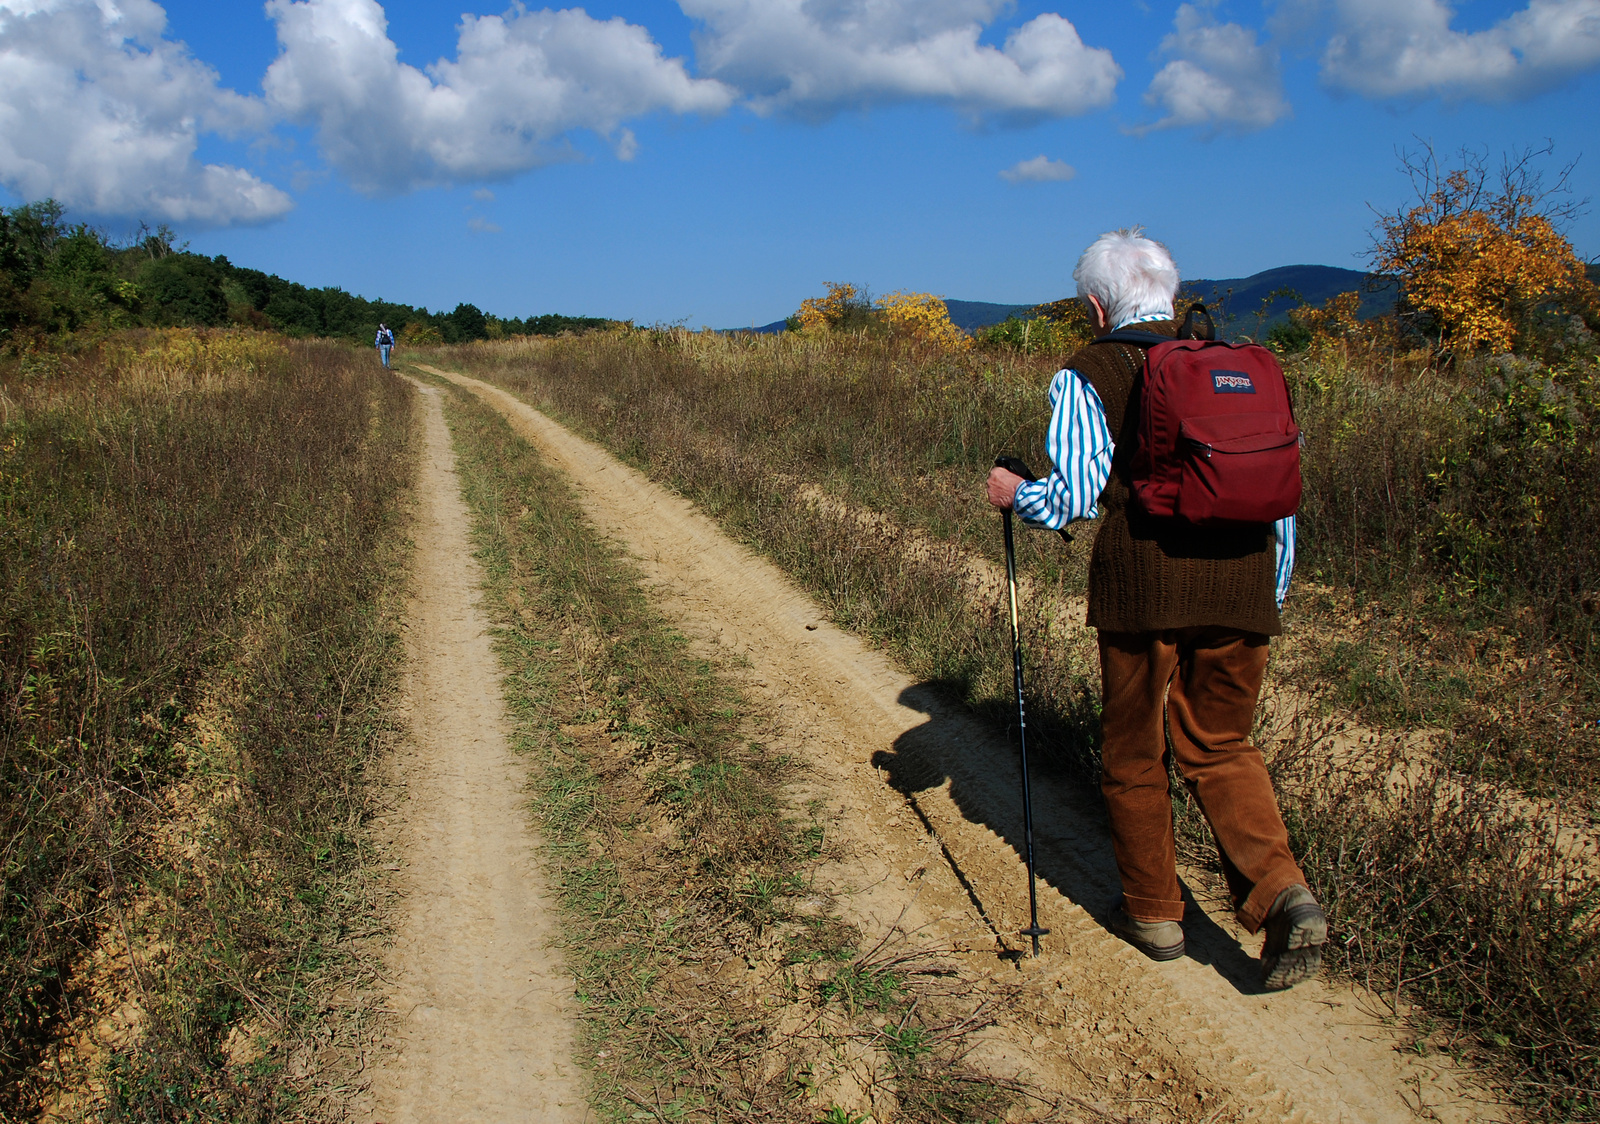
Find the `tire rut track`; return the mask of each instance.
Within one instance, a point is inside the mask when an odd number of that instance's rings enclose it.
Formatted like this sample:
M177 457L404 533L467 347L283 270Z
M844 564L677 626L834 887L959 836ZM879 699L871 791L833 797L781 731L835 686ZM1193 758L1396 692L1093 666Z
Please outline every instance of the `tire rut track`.
M479 602L482 574L469 543L470 516L462 499L438 389L418 383L424 433L412 597L408 609L404 713L411 735L392 767L400 796L394 852L402 858L396 939L387 956L388 1004L395 1029L373 1060L371 1119L389 1124L432 1124L445 1120L574 1124L588 1115L584 1087L571 1055L575 1043L573 985L553 947L558 934L526 805L526 769L511 753L507 738L509 726L499 688L503 673L490 645L488 620Z

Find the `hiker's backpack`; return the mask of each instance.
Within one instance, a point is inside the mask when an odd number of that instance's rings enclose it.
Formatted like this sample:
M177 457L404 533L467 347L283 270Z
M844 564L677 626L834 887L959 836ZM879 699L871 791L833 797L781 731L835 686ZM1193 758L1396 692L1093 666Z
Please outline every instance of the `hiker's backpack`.
M391 346L394 344L394 337L391 330L385 329L380 333L379 338L380 346L386 345Z
M1150 515L1177 518L1199 526L1270 523L1294 514L1301 498L1300 435L1283 371L1270 351L1256 344L1235 345L1215 340L1214 322L1202 304L1190 309L1176 340L1126 327L1095 341L1131 343L1147 350L1144 368L1129 406L1138 410L1136 443L1130 466L1130 483L1135 504ZM1196 315L1205 317L1205 334L1195 336Z

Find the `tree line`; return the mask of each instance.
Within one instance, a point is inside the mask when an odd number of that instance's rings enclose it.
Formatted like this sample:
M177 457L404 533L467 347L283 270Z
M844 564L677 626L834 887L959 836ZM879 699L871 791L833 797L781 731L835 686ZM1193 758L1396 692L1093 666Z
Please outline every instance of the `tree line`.
M245 326L300 337L314 336L369 341L379 321L386 323L401 337L418 342L457 343L522 335L551 335L610 327L615 321L593 317L552 314L503 319L464 302L446 312L357 296L336 287L313 288L258 270L235 265L224 256L209 257L187 251L165 225L120 244L87 223L68 222L64 206L51 199L0 210L0 348L22 349L78 331L142 327L198 327Z

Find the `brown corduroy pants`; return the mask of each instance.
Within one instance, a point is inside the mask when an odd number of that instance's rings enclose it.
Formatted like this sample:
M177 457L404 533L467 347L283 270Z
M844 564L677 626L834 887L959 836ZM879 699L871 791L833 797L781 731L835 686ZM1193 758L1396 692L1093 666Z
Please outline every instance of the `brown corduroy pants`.
M1249 738L1268 656L1268 637L1221 628L1209 627L1136 634L1099 633L1103 690L1103 792L1106 799L1128 915L1144 921L1182 921L1184 911L1176 871L1172 812L1165 758L1169 742L1180 774L1207 818L1221 854L1221 862L1239 920L1251 933L1258 931L1275 897L1287 886L1306 882L1290 851L1286 832L1263 758Z

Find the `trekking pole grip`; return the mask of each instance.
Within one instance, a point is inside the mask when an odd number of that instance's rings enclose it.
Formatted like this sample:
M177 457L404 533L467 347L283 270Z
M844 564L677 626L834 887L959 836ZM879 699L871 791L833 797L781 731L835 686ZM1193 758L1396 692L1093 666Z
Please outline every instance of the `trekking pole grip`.
M1038 478L1032 471L1021 459L1014 456L1002 454L995 458L995 467L1001 468L1019 477L1028 482L1035 482ZM1064 528L1060 528L1058 532L1064 542L1069 543L1073 541L1072 535ZM1006 509L1006 514L1009 521L1010 509Z

